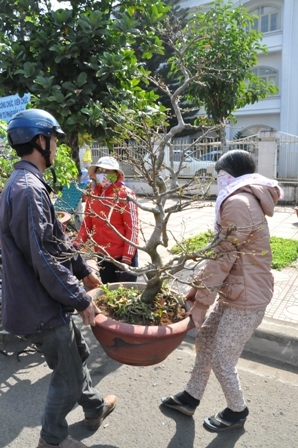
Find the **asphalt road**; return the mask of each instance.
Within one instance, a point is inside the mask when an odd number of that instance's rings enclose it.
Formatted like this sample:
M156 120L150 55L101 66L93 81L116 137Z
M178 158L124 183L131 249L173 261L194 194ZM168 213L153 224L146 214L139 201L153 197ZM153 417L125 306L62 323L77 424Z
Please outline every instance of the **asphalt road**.
M104 422L102 427L96 433L90 433L84 427L82 410L77 406L69 415L69 432L73 437L83 441L88 447L99 448L248 448L298 448L298 372L283 370L282 366L269 366L253 360L241 358L239 364L240 375L250 411L244 430L235 430L219 435L207 432L202 426L204 417L209 416L225 407L225 400L215 377L211 376L205 395L193 419L168 409L160 407L160 396L181 391L188 379L195 357L192 337L186 340L163 363L148 367L132 367L120 364L108 358L94 338L89 328L82 327L91 348L89 364L94 383L104 394L115 393L119 398L117 408ZM40 417L45 399L50 373L40 353L26 352L17 356L17 352L28 347L25 341L9 336L0 349L6 351L10 356L0 355L0 448L35 448L39 437L40 425Z

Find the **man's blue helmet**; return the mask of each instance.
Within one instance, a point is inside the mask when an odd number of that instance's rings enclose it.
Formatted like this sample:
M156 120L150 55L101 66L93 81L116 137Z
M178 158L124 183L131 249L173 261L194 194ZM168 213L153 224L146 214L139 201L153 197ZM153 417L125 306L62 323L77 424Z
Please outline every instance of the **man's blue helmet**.
M43 135L46 137L50 137L55 132L59 135L65 135L58 122L50 113L40 109L28 109L19 112L13 116L9 122L7 131L9 143L13 147L16 145L27 143L31 141L36 135Z

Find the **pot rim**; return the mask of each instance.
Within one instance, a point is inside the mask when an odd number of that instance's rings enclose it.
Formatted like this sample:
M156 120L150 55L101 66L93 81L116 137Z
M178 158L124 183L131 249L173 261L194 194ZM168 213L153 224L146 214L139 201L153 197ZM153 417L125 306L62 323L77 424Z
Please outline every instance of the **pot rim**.
M101 327L108 331L114 332L116 330L121 334L133 334L145 337L151 337L155 335L160 337L164 337L172 335L174 333L183 333L193 328L194 326L193 322L190 316L186 317L180 321L165 326L159 325L161 326L155 325L150 326L135 324L131 324L118 321L112 318L106 316L102 314L97 314L95 317L95 326Z
M173 334L173 332L178 333L184 333L194 328L194 324L190 316L187 316L183 319L177 322L163 326L161 325L154 325L150 326L146 325L132 324L121 322L115 319L106 316L102 314L97 314L95 317L95 326L104 328L107 332L108 331L114 332L116 330L121 334L133 334L145 337L151 337L154 335L161 337L165 337L169 336ZM93 298L96 292L102 288L98 287L87 292ZM140 285L145 286L147 283L135 282L129 282L126 284L135 285ZM123 283L113 283L113 285L119 285Z

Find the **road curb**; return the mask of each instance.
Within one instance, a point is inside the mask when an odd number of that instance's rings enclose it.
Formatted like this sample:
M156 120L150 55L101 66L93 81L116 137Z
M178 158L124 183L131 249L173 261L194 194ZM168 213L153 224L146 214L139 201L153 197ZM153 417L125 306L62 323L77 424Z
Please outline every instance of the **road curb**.
M280 323L272 319L264 318L262 324L255 331L251 338L245 345L244 352L251 353L271 360L281 362L298 368L298 328L287 322Z

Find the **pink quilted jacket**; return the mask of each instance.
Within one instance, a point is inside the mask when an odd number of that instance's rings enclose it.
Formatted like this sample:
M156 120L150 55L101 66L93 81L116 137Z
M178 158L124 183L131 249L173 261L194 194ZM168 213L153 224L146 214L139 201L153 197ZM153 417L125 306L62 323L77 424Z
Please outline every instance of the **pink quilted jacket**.
M236 229L232 231L227 240L221 243L215 250L220 255L220 259L203 262L197 278L198 289L195 297L198 302L197 306L204 308L209 307L216 298L228 306L248 310L264 309L271 300L273 293L273 277L271 273L271 265L272 257L270 245L270 235L267 221L265 216L273 216L275 206L279 198L279 192L277 188L257 185L251 185L238 190L224 201L221 207L221 239L226 233L227 229L236 225Z

